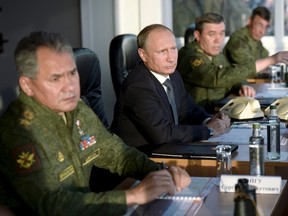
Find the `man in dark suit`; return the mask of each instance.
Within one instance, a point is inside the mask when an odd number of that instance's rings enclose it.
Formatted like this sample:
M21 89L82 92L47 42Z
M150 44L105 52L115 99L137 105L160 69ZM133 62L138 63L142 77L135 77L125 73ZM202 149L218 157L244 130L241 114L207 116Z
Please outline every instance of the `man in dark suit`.
M217 135L223 133L230 124L230 118L222 113L212 116L205 112L204 109L196 105L185 89L179 72L175 70L177 63L178 52L174 35L170 29L162 25L155 24L146 27L140 32L137 38L138 48L138 52L142 60L129 74L124 82L115 107L114 119L112 125L112 131L119 135L128 145L133 145L142 151L148 154L155 148L157 144L176 142L190 142L196 140L208 139L212 134ZM168 88L163 83L169 78L173 87L176 111L173 111L173 105L170 104L166 92Z

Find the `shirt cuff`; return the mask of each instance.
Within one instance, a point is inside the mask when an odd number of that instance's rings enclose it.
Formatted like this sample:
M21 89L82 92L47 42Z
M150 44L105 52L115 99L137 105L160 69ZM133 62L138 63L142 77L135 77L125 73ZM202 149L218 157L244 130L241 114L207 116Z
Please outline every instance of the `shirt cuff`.
M203 122L202 124L204 125L208 124L206 123L212 118L210 117L208 118L206 118Z

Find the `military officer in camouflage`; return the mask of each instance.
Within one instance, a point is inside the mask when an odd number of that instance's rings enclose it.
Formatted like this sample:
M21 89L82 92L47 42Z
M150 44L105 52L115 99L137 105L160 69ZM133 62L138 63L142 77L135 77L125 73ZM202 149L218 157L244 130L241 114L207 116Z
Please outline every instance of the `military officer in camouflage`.
M221 52L224 43L225 35L225 26L224 19L221 15L213 13L206 13L196 19L194 35L195 40L186 45L179 50L178 63L177 68L181 74L186 88L193 98L196 103L203 106L209 113L214 111L215 102L231 94L242 96L255 97L255 90L244 82L246 79L254 76L261 71L262 71L270 65L275 64L279 62L288 63L288 51L281 52L269 57L257 60L249 60L242 64L231 64Z
M249 19L249 23L244 27L234 32L230 37L228 41L223 50L223 53L227 58L230 63L244 63L248 60L252 60L256 61L258 59L265 58L269 56L269 51L262 45L261 39L266 33L270 25L270 11L265 7L259 6L254 9L250 18Z
M31 207L37 215L123 215L129 206L136 204L146 204L161 194L166 193L174 194L175 191L180 190L190 184L191 179L185 170L175 166L160 170L158 164L148 159L146 155L124 144L120 138L108 131L91 109L84 104L79 98L80 93L79 78L72 49L68 42L59 34L40 31L32 33L28 36L23 38L18 44L15 51L16 66L19 73L20 94L18 99L10 105L0 120L0 128L1 132L0 141L0 167L1 171L19 198ZM124 191L111 191L96 193L89 191L89 178L92 165L107 169L122 176L129 176L141 180L140 184L134 188Z

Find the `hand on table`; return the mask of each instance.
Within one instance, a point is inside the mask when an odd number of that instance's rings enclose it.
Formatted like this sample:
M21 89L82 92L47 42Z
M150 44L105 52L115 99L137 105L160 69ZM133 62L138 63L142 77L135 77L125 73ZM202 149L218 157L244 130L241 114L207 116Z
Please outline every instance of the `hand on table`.
M240 89L239 92L239 96L251 97L255 97L256 93L255 89L252 87L247 85L243 85Z
M167 193L174 196L175 192L181 190L189 185L191 181L191 179L187 172L179 167L172 166L167 170L161 170L150 173L134 188L126 191L126 195L127 205L140 204L144 204L149 202L163 194Z
M226 132L226 131L230 126L231 121L229 117L225 114L221 112L219 112L212 116L212 118L206 123L207 127L212 128L214 132L214 135L219 135Z

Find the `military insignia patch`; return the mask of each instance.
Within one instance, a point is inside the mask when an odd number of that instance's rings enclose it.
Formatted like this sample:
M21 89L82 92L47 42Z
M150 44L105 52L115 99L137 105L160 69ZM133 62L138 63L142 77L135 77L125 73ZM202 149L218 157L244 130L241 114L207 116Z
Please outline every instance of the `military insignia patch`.
M63 162L65 158L64 159L64 154L63 153L59 151L58 153L58 157L57 158L59 162Z
M198 67L203 64L204 64L204 60L202 58L200 59L196 59L192 62L191 63L193 67Z
M59 181L61 182L63 181L74 173L74 169L72 165L69 166L60 173L59 174Z
M100 148L98 148L92 152L88 157L84 159L83 166L87 165L89 163L99 156L100 154Z
M35 147L31 144L27 144L25 145L20 147L14 150L13 155L14 161L15 159L15 164L17 173L21 174L25 174L30 173L37 171L41 168L41 164L38 156L36 152Z

